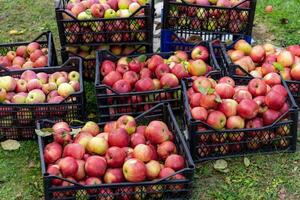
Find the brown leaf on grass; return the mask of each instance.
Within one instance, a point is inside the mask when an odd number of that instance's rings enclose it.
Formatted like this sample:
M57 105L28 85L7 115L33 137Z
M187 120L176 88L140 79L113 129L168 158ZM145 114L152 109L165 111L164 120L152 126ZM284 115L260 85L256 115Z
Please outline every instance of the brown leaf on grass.
M281 200L285 200L286 198L286 189L283 187L279 190L278 195L279 199Z
M33 160L30 160L28 164L29 169L30 168L34 168L35 166L35 164Z
M290 21L286 18L281 18L280 21L281 24L288 24L289 22Z
M1 142L1 145L4 150L16 150L20 148L20 144L19 142L15 140L9 140L11 139L7 140L3 142Z

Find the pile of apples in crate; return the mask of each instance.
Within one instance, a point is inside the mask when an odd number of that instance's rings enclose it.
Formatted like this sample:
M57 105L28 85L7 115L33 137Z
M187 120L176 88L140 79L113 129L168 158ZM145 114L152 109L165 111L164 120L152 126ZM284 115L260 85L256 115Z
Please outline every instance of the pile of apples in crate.
M33 68L37 68L44 67L48 65L48 49L46 48L42 48L40 44L36 42L32 42L26 46L20 46L15 50L17 51L8 51L6 55L2 56L0 56L0 66L6 67L7 69L12 70L26 69Z
M15 78L11 76L0 76L0 103L30 104L41 103L59 103L72 94L80 90L80 74L76 71L72 71L68 73L64 71L56 72L52 74L48 74L43 72L37 73L31 70L26 70L21 74L20 78Z
M173 134L164 122L160 121L152 121L146 126L137 126L135 119L127 115L123 115L116 121L106 123L103 132L100 133L99 126L93 122L87 122L76 136L71 136L71 129L67 123L63 122L59 122L53 125L53 142L46 145L44 149L44 158L47 165L47 172L58 177L63 177L83 185L98 185L102 183L142 182L142 181L159 179L167 177L179 170L185 168L185 160L183 156L179 155L175 143L173 143ZM70 186L72 183L55 178L52 182L53 185ZM172 179L186 179L182 174L175 174ZM103 192L110 194L114 191L110 189L101 189L100 194ZM88 193L94 194L94 190L88 190ZM133 192L129 186L127 192ZM119 192L117 188L115 192Z
M249 81L248 85L236 85L235 81L229 77L223 77L217 81L211 78L199 77L193 81L192 86L188 90L188 96L191 113L193 119L203 121L216 130L254 128L261 128L272 124L280 117L289 111L290 106L287 101L288 93L286 89L281 83L281 79L263 79L255 78ZM275 137L274 133L266 131L264 135L259 132L254 131L245 133L241 132L226 134L216 134L201 136L200 141L204 144L209 141L216 143L224 143L225 141L238 142L242 141L246 138L249 138L254 141L265 140L271 141ZM279 129L275 132L280 136L284 136L289 134L288 127L286 130ZM258 144L254 146L252 142L247 143L249 149L254 149L258 148ZM207 127L199 125L198 131L203 131L207 130ZM204 156L203 152L199 153Z
M277 50L272 44L268 44L252 46L244 40L240 40L234 45L234 49L227 51L230 58L233 63L238 65L243 68L246 72L250 73L253 77L262 78L262 77L271 78L276 78L278 77L277 73L281 75L283 79L288 80L300 80L300 45L294 45L290 46L285 49ZM236 69L236 75L245 75L245 73L239 69Z
M147 3L147 0L129 1L131 0L110 0L106 1L92 0L87 0L79 1L81 0L76 0L74 1L69 1L67 5L66 4L66 9L75 17L80 20L85 20L95 18L109 18L124 17L128 17L132 14L136 12L139 8ZM139 14L143 15L143 11Z
M100 71L103 78L102 83L112 87L115 90L121 93L136 91L147 91L156 90L164 88L172 88L180 85L179 80L185 77L196 76L201 76L206 74L212 70L212 67L206 63L209 59L209 52L207 48L203 46L196 46L191 53L191 58L185 51L177 51L167 59L162 58L160 55L154 55L147 59L147 57L143 55L132 59L127 57L122 57L115 63L109 60L103 60Z

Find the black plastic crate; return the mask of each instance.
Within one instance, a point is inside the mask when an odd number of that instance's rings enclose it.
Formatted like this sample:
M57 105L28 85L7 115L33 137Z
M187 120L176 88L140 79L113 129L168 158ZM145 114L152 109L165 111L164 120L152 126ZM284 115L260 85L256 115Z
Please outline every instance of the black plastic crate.
M184 112L184 119L188 133L188 138L191 152L194 162L199 162L223 158L244 156L245 155L282 152L295 152L296 148L297 138L298 108L293 97L289 91L286 83L282 81L283 86L288 90L288 97L287 101L290 105L290 109L276 120L273 124L259 128L251 129L247 128L241 129L234 129L216 130L204 122L202 121L193 119L191 113L187 92L188 88L190 88L193 80L187 79L182 81ZM232 77L237 85L247 85L252 78L250 77ZM211 74L211 78L217 80L223 76L220 74Z
M226 48L222 43L219 47L215 47L220 49L216 51L220 51L222 52L221 57L220 57L218 62L220 62L223 64L219 66L228 74L228 75L242 78L245 76L236 75L236 69L240 69L247 77L253 77L251 74L246 71L240 66L233 63L227 54ZM298 106L300 106L300 81L294 80L285 80L286 83Z
M64 120L70 122L77 119L82 120L85 114L84 107L84 93L83 89L82 68L82 62L80 58L72 57L66 62L61 66L55 67L39 68L31 69L38 74L39 72L52 73L59 71L64 71L69 72L74 70L80 72L80 91L76 92L68 97L61 103L50 103L28 104L6 104L0 103L0 140L11 139L24 140L35 139L35 132L34 134L35 127L35 121L42 119L60 120ZM2 74L4 76L8 75L16 78L20 76L24 71L7 71Z
M115 56L105 51L97 51L97 59L96 72L95 85L97 102L98 110L98 118L100 122L105 121L110 121L116 119L122 115L126 114L136 116L140 114L149 109L155 105L162 102L168 102L171 106L172 110L177 113L182 110L181 99L181 87L180 85L176 87L142 92L133 91L128 93L120 93L116 91L109 86L102 83L103 77L100 72L100 67L103 61L106 60L117 61L120 57ZM173 52L168 52L164 53L158 53L161 57L166 58L173 54ZM200 43L200 44L206 46L210 52L212 48L211 43L207 42ZM150 57L155 54L144 54L148 57ZM137 56L132 55L126 57L132 58ZM210 57L209 59L210 65L213 66ZM220 68L213 68L213 70L217 70Z
M90 47L88 48L92 48L95 53L94 57L85 58L80 55L76 52L72 52L65 50L68 49L63 47L61 50L61 52L62 60L65 61L70 57L74 56L79 57L83 60L83 75L84 79L94 81L95 77L95 73L96 73L95 69L96 65L96 51L94 48ZM130 54L123 54L123 52L120 52L122 53L118 56L134 55L142 53L149 53L153 52L152 45L138 45L134 47L131 50Z
M206 35L233 34L250 35L252 34L252 30L255 12L256 4L256 0L243 0L240 4L233 7L204 6L193 4L189 4L184 1L180 2L169 0L164 0L163 15L163 29L176 30L181 30L198 31L205 32ZM238 7L244 3L248 3L250 4L248 8Z
M46 171L46 165L44 161L43 150L45 145L51 142L52 138L51 136L45 137L38 137L39 148L40 152L42 173L43 173L45 200L56 199L56 200L65 199L139 199L143 200L152 199L162 199L179 200L190 199L192 192L192 188L194 172L195 167L187 146L170 107L167 103L157 105L151 109L135 118L138 124L145 124L151 120L161 120L165 122L174 135L174 141L178 150L178 153L184 157L186 161L186 168L178 171L173 175L167 178L150 181L131 183L127 182L115 184L104 184L92 186L85 186L77 183L72 186L66 187L52 186L51 181L56 178L73 183L65 179L49 175ZM53 127L54 122L47 120L37 122L37 129ZM177 180L170 180L177 174L183 174L187 179ZM96 191L94 195L90 195L86 192L92 188ZM157 115L153 115L153 113L157 113L156 110L162 111ZM104 123L99 124L102 129L105 124ZM101 191L105 191L102 194Z
M125 44L138 45L142 44L145 45L153 45L153 7L152 3L142 6L134 13L130 17L126 18L98 18L86 20L79 20L75 17L69 12L65 9L67 4L70 0L60 0L56 6L56 19L58 27L61 44L63 46L68 46L95 45L104 44L111 45L116 44L121 45ZM138 13L143 10L145 15L139 17Z
M220 41L224 43L230 43L235 41L239 39L244 39L250 43L251 41L251 37L246 35L240 34L231 34L213 33L209 33L200 31L190 30L176 30L162 29L161 32L161 52L167 52L179 50L183 50L188 51L192 49L198 43L202 41Z
M32 42L37 42L44 48L48 48L48 66L55 66L58 64L57 59L57 57L52 33L49 31L41 34L30 42L18 42L12 43L0 44L0 56L3 55L7 55L5 54L9 51L14 51L20 46L25 45L25 46ZM0 73L4 72L3 71L3 69L6 69L6 67L0 65ZM18 70L13 70L16 71L20 71Z

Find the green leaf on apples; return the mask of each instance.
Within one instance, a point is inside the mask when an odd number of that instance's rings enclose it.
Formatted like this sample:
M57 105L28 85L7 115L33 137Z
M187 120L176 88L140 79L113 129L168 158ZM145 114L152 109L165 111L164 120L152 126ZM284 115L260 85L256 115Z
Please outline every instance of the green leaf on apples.
M52 135L54 131L53 130L52 128L44 128L42 129L35 129L35 133L39 136L44 137Z
M246 157L244 157L244 165L247 167L251 166L250 165L250 160Z
M221 97L218 95L217 94L215 100L217 103L221 103L222 101Z
M71 129L70 135L73 135L71 136L76 137L78 133L79 134L81 130L81 128L77 128L79 129Z
M145 62L147 60L147 56L145 55L141 55L136 58L139 62Z
M214 88L208 88L207 94L208 92L208 94L212 94L216 91L215 90Z
M1 142L1 147L5 150L16 150L20 148L20 143L18 141L9 139L10 140L7 140L3 142Z
M280 71L284 71L284 67L279 63L275 62L273 64L276 69Z
M199 86L198 89L199 92L204 95L207 95L208 91L208 89L201 86Z
M223 159L218 159L220 160L216 160L213 166L215 170L222 172L226 172L225 173L229 172L228 165L227 161Z
M133 59L129 57L127 57L126 60L128 63L132 61Z

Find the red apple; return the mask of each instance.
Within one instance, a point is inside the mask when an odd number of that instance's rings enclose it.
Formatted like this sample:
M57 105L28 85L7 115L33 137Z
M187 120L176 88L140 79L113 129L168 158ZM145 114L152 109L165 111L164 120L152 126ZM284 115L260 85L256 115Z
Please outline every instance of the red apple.
M230 85L226 83L218 83L215 88L216 93L221 97L221 98L226 99L232 98L235 92L234 93L234 89L233 86Z
M232 61L234 62L240 59L245 56L244 52L240 50L234 50L229 56Z
M122 79L122 75L118 72L114 71L112 71L108 73L103 79L102 83L110 86L113 86L116 81L117 83L117 81Z
M237 113L237 108L238 104L235 100L231 99L223 99L221 103L218 106L218 110L225 114L226 117L235 116Z
M92 156L91 156L86 160L85 167L86 174L91 177L100 177L104 175L106 170L107 165L106 160L102 157L94 155Z
M62 177L62 174L61 173L58 165L49 165L47 169L47 173L53 176ZM54 185L58 185L57 186L61 185L63 181L60 179L54 179L50 182Z
M214 128L215 129L220 130L224 128L226 124L226 117L222 112L218 111L213 111L209 113L207 120L207 124Z
M201 107L195 107L191 109L191 114L193 118L193 119L197 120L206 121L208 114L207 110L205 108Z
M67 145L64 147L63 153L63 157L69 157L67 156L73 157L73 158L78 160L82 159L84 154L85 154L85 150L83 146L80 144L76 143L72 143Z
M153 180L158 177L159 173L160 173L161 167L159 162L155 160L153 160L149 161L146 165L146 175L148 180Z
M151 160L152 152L151 148L147 145L143 144L138 144L134 149L133 153L133 157L137 159L146 163L147 162Z
M154 90L155 87L154 86L153 80L151 78L145 77L147 78L142 78L136 82L135 87L136 91L149 91Z
M160 121L157 121L155 120L150 122L145 130L145 135L146 139L150 141L153 144L159 144L165 141L169 140L169 133L168 135L169 130L167 126L164 122Z
M269 108L274 110L278 110L282 107L285 102L286 98L283 94L276 92L278 91L272 90L265 96L265 103L268 107Z
M159 79L166 73L169 73L170 71L170 69L168 65L164 63L160 64L156 67L155 72L156 77Z
M163 74L160 80L160 83L163 88L173 88L179 85L179 81L177 77L174 74L170 73L166 73L164 74Z
M58 143L54 142L47 144L44 149L44 156L45 162L46 164L50 164L54 163L59 159L61 158L63 149L62 150L62 146Z
M248 89L249 91L254 97L259 96L263 96L265 95L267 91L267 87L266 83L263 80L256 78L252 79L248 84Z
M294 64L295 58L293 54L290 51L284 50L280 52L277 57L277 62L284 67L288 67Z
M264 125L270 125L276 121L280 116L281 115L280 112L270 109L268 109L263 115L263 121Z
M281 95L285 97L289 96L288 95L288 93L286 89L283 85L279 84L275 85L271 88L271 91L275 91L279 93Z
M117 122L115 121L111 121L113 122L109 122L105 124L104 128L104 132L110 133L112 131L116 129L117 129Z
M123 166L123 173L126 180L130 182L140 182L145 180L146 178L146 172L147 170L145 164L141 161L137 159L130 159L126 161Z
M205 108L208 109L213 109L217 108L218 104L218 101L216 100L218 97L218 96L214 94L209 94L211 95L201 95L200 100L200 106Z
M219 83L226 83L232 86L233 87L235 87L235 82L232 78L225 76L226 77L222 77L218 82Z
M143 134L136 132L138 133L134 133L131 137L131 141L130 144L131 142L131 147L133 147L133 148L139 144L146 144L146 140Z
M123 175L122 168L113 168L115 169L110 168L106 170L103 180L104 180L104 183L119 183L124 182L125 179Z
M160 159L165 160L168 156L172 154L176 154L177 152L177 151L176 147L174 143L170 141L166 141L158 145L157 150L158 155Z
M138 73L140 72L141 68L142 67L140 62L138 60L134 59L130 61L128 65L130 70L135 72Z
M108 142L110 146L115 146L120 147L120 148L129 146L130 139L128 134L127 134L126 130L122 128L118 128L118 129L113 130L109 133Z
M250 54L251 60L252 58L253 62L258 63L262 62L264 59L266 55L266 53L263 47L264 46L259 45L255 45L257 46L252 47Z
M200 92L204 90L205 91L209 89L210 88L212 88L212 84L210 80L208 78L201 76L203 77L199 77L194 80L192 84L192 88L193 88L195 92Z
M106 76L108 74L113 71L115 71L116 67L115 63L109 60L104 60L101 65L101 69L100 69L102 76Z
M144 136L145 131L147 127L148 126L138 126L136 130L136 133L143 134Z
M192 59L195 60L200 59L206 61L208 59L209 55L208 49L206 47L202 46L197 46L192 50L191 55Z
M165 167L170 168L176 171L183 169L185 166L185 162L184 158L180 155L176 154L172 154L166 158L165 163Z
M144 78L151 78L152 74L151 76L152 72L147 68L142 68L144 69L141 69L140 73L140 77L141 79Z
M122 79L120 80L119 80L114 83L112 88L118 92L121 93L127 93L131 91L131 86L129 82L123 79Z
M117 128L122 128L126 130L129 135L133 134L136 130L136 124L135 120L132 116L126 115L122 115L124 116L119 117L117 121Z
M78 133L74 139L74 143L76 143L80 144L85 148L86 148L88 143L93 137L89 132L82 132L82 130L79 134Z
M115 168L122 167L123 164L125 160L126 155L125 151L121 148L113 146L114 147L110 147L106 152L105 157L107 162L107 166L110 167Z
M58 163L60 169L64 177L70 176L74 176L77 172L78 168L78 164L76 160L72 157L67 157L60 159Z
M233 99L239 103L243 100L246 99L247 99L251 100L252 98L252 96L250 92L246 90L242 89L238 90L237 90L234 95L233 98Z
M291 76L293 80L298 80L296 81L300 80L300 63L297 63L291 70Z
M157 55L153 55L150 59L147 60L147 66L149 70L150 68L150 71L155 72L156 69L158 65L163 64L164 62L163 58L161 56Z
M269 85L270 86L276 85L277 84L281 84L281 79L280 75L279 75L276 73L270 73L264 76L265 83Z
M172 73L180 80L185 77L188 77L189 75L187 68L187 66L186 68L183 64L179 63L177 64L171 69L171 73Z
M193 76L202 76L206 74L207 72L207 67L206 63L202 60L200 59L196 59L198 60L193 60L189 61L188 70L189 74Z
M259 107L259 114L263 114L268 108L265 103L265 96L258 96L253 99L257 104Z
M162 168L159 174L158 178L161 178L159 179L169 177L174 174L175 174L175 173L174 169L173 169L169 167L166 167Z
M81 160L76 160L76 161L78 165L78 169L74 176L74 178L78 181L83 179L84 177L85 179L85 161Z
M139 79L137 73L133 71L128 71L123 74L123 79L129 83L130 83L131 87L132 85L133 87L138 80Z
M245 122L243 118L239 116L230 116L227 120L226 127L229 129L243 129L245 125ZM229 136L230 138L230 135Z
M255 101L250 99L244 99L238 104L237 109L238 115L246 119L250 119L254 118L258 114L259 108L259 107Z

